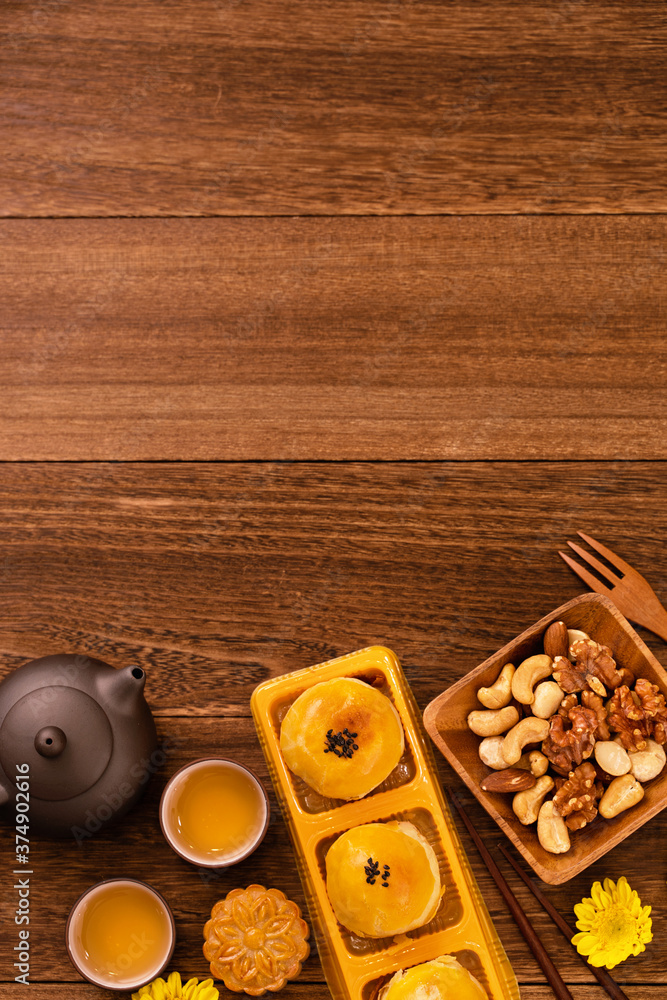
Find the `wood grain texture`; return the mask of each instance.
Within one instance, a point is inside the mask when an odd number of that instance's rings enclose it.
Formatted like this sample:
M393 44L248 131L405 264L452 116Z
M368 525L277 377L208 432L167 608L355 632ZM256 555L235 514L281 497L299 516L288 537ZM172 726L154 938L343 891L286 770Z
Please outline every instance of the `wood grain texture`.
M161 719L158 732L167 759L155 773L144 798L120 824L81 844L33 837L31 889L31 939L36 947L31 966L31 981L69 983L81 980L67 958L63 943L67 914L82 892L100 879L123 875L145 880L160 890L173 911L177 929L177 945L171 965L185 976L206 977L208 969L201 952L203 926L215 902L235 887L257 883L275 886L306 908L285 824L281 818L251 719ZM161 836L157 815L160 794L168 777L187 761L207 753L231 754L255 769L269 790L272 814L269 830L263 843L249 859L220 874L202 871L176 857ZM588 892L593 880L625 874L654 907L655 944L638 957L615 970L618 983L667 984L667 972L660 935L664 930L667 895L663 862L647 872L636 856L639 842L635 836L577 878L561 887L541 886L556 907L571 919L574 905ZM544 983L544 978L464 829L457 823L481 891L519 982ZM583 985L594 980L497 851L500 865L566 981ZM445 763L439 763L444 784L456 789L484 839L492 848L502 835ZM660 855L666 825L658 818L646 827L641 838L641 850L654 857ZM9 882L0 899L0 917L10 944L14 896ZM323 973L314 947L300 977L300 983L323 983ZM12 977L9 948L0 951L0 990ZM0 869L6 882L12 867L8 840L4 836L0 850Z
M50 651L89 652L118 666L136 662L148 672L147 697L157 715L248 716L250 693L262 680L376 643L387 644L399 655L422 709L439 693L533 623L584 589L556 552L578 527L591 528L620 555L628 554L663 598L667 593L667 570L659 556L667 530L667 493L664 466L648 463L292 464L25 464L0 465L0 597L3 609L0 651L3 672ZM660 661L665 661L665 642L638 629Z
M275 807L268 837L254 856L210 883L173 855L160 838L156 810L163 781L186 760L208 752L236 755L268 779L247 706L251 691L260 680L380 641L397 651L421 707L527 625L578 592L580 584L557 556L557 549L578 525L590 526L621 555L631 543L633 563L648 576L659 594L667 594L667 577L658 557L667 526L667 495L660 464L551 463L389 464L76 465L35 463L0 466L0 596L4 613L0 657L2 674L30 658L56 651L90 651L117 666L136 661L149 671L147 692L166 754L144 800L120 827L78 846L35 839L35 981L65 983L75 979L61 948L67 909L89 883L117 871L155 881L174 908L180 935L173 967L200 976L206 971L199 954L202 921L213 901L233 887L264 879L303 901L286 831ZM667 979L664 944L667 898L664 813L573 881L544 890L565 915L598 878L626 876L653 908L655 940L644 954L616 970L634 1000L658 999ZM521 983L541 984L540 973L464 832L462 836L485 899ZM569 983L578 1000L594 1000L589 976L519 884L515 890ZM488 844L501 837L496 826L441 759L442 781L456 787ZM327 997L317 959L312 955L295 996ZM0 893L0 925L10 928L12 894ZM0 837L0 871L6 879L9 843ZM642 632L660 659L665 660L665 643ZM529 1000L545 999L544 986L521 990ZM0 982L12 979L4 956ZM15 987L3 984L2 995L14 1000Z
M657 212L667 208L667 196L661 177L667 152L664 76L667 39L660 0L629 4L602 0L518 3L514 0L468 4L422 0L328 0L324 3L263 0L154 0L138 5L128 0L109 5L97 0L5 0L0 37L6 68L0 206L3 215L171 215L582 212Z
M30 986L30 1000L100 1000L101 992L93 987L78 983L65 985L54 984L43 985L37 983ZM330 1000L331 995L325 985L298 981L289 984L289 993L283 994L293 1000ZM629 991L632 1000L662 1000L664 993L664 985L632 984ZM553 1000L553 991L547 986L522 984L520 989L522 1000ZM571 985L571 991L575 1000L604 1000L600 993L599 986ZM0 995L7 1000L25 1000L25 987L0 984ZM107 997L112 995L106 992Z
M0 373L0 457L7 459L663 459L667 457L667 404L664 390L667 238L666 219L524 217L472 219L123 220L7 221L0 225L3 364Z
M35 983L30 986L30 1000L100 1000L100 996L111 997L110 993L103 993L92 986L88 986L82 983L62 984L46 984ZM291 1000L331 1000L331 995L325 984L296 981L289 984L288 993L283 994ZM631 1000L662 1000L664 993L664 985L639 984L633 983L629 986L624 984ZM522 1000L553 1000L553 992L548 985L521 984L520 991ZM574 1000L606 1000L598 986L569 984ZM7 1000L25 1000L25 987L12 984L4 985L0 983L0 995ZM221 997L227 997L225 993L221 990Z
M486 794L480 787L489 774L489 770L479 757L480 739L466 726L469 713L482 707L477 697L477 691L494 683L506 663L520 665L528 656L544 652L543 638L547 628L554 620L564 622L568 629L579 629L613 651L614 658L635 677L643 677L667 696L667 674L658 660L637 641L635 631L608 598L592 593L586 593L560 606L557 614L549 614L531 625L509 643L444 691L425 708L424 724L428 734L459 776L540 879L550 884L560 884L583 872L594 859L601 858L622 839L630 836L667 805L667 771L647 789L644 799L614 824L591 823L571 837L571 849L560 855L543 850L534 828L518 823L511 796ZM552 769L549 773L552 781L560 776Z
M625 617L643 625L667 641L667 609L661 604L647 580L625 561L621 559L606 546L585 533L581 533L581 538L588 544L589 550L568 539L568 546L582 559L582 564L570 558L566 552L558 552L566 563L590 588L598 593L613 597L614 604ZM604 575L604 566L597 557L596 553L606 560L614 576L604 583L592 573L588 567Z

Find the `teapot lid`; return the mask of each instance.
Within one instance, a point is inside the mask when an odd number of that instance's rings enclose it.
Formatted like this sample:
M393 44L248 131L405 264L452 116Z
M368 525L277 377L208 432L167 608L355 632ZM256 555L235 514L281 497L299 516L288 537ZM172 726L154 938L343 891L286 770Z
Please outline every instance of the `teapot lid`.
M35 689L18 700L8 711L0 729L0 766L13 781L18 765L29 765L31 794L38 798L54 801L72 798L84 792L97 782L109 763L113 748L113 736L109 719L98 703L85 692L68 686L54 685Z

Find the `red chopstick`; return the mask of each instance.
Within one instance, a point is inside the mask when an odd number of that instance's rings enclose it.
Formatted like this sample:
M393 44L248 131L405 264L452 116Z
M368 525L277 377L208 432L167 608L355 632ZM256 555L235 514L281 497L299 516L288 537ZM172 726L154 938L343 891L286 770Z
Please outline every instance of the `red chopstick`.
M504 898L515 921L547 979L558 1000L575 1000L542 944L528 917L513 894L509 886L470 820L456 794L450 790L450 797L489 871Z
M572 938L576 932L553 906L549 900L542 892L538 885L527 874L501 842L498 846L504 856L538 901L553 920L559 929L571 944ZM577 952L577 955L586 968L594 975L612 1000L630 1000L605 969L595 967L589 964L586 959Z

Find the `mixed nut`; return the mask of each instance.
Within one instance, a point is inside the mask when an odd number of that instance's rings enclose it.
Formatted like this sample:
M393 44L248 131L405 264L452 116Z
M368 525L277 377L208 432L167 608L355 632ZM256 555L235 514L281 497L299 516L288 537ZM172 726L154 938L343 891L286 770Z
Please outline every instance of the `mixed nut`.
M483 707L468 714L468 727L481 738L479 757L493 771L480 782L483 791L513 793L512 809L523 826L537 822L537 835L542 848L554 854L566 853L570 848L570 833L591 823L598 813L609 820L639 802L644 794L643 784L655 778L666 765L667 705L658 687L644 678L635 679L628 669L617 665L611 649L579 630L569 629L563 621L552 622L544 634L544 652L529 657L516 666L507 662L493 685L479 689L476 696Z

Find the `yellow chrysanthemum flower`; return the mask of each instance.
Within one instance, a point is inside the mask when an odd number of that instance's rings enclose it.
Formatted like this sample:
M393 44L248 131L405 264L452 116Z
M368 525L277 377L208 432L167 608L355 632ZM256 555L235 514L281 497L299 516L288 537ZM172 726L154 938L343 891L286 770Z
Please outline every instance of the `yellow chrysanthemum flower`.
M624 876L615 883L610 879L604 879L604 886L598 881L593 884L590 898L585 898L574 907L579 932L571 939L579 953L586 956L590 965L611 969L631 955L639 955L652 938L651 906L642 907L637 891L632 890Z
M132 995L132 1000L219 1000L219 990L213 986L213 979L208 979L199 983L196 978L192 978L183 986L180 974L175 972L170 974L167 980L159 978Z

